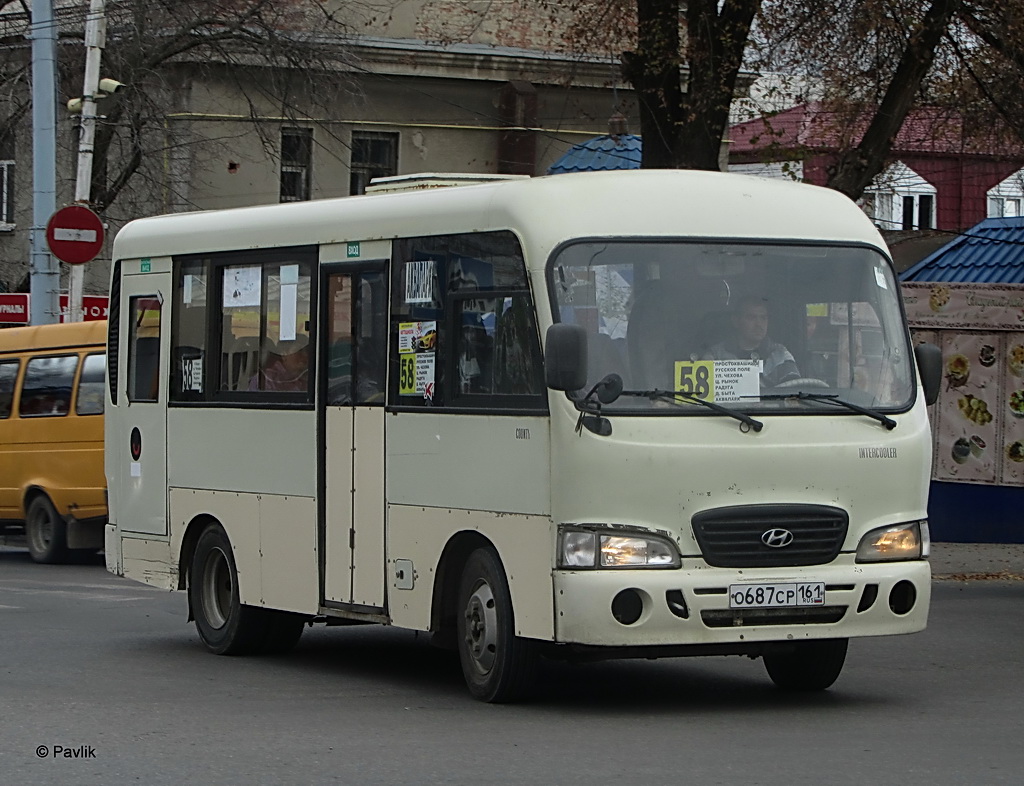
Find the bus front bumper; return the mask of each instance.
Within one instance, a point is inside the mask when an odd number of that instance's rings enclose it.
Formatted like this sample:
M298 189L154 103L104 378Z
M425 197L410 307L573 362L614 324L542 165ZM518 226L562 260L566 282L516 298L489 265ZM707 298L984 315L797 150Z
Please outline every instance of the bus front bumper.
M796 568L732 569L702 567L673 570L616 570L556 571L554 576L556 643L616 647L672 646L693 644L742 646L756 642L859 637L911 633L925 629L930 602L931 568L926 560L855 565L850 555L844 555L829 565ZM730 594L743 590L749 602L765 601L781 588L790 586L824 584L824 599L806 598L808 605L778 607L756 606L737 608L730 606Z

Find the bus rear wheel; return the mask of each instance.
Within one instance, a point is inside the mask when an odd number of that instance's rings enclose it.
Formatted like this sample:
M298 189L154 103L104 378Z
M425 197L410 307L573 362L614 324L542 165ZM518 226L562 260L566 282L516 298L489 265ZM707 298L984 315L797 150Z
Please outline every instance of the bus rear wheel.
M523 697L533 683L538 659L534 643L516 636L510 592L501 562L495 551L490 547L477 549L470 555L465 565L459 585L457 623L459 655L465 680L472 696L483 701L497 703L514 701Z
M794 650L784 652L768 653L763 656L764 663L769 676L778 688L790 691L818 691L828 689L839 676L844 665L848 647L848 638L796 642Z
M65 561L68 557L66 534L67 525L47 496L40 494L32 499L26 512L25 529L27 547L33 560L38 563L52 564Z
M205 646L214 654L235 655L263 653L283 654L293 648L301 636L304 620L300 615L241 604L238 587L237 570L230 542L224 530L218 525L212 525L205 530L198 540L191 564L188 592L197 630Z

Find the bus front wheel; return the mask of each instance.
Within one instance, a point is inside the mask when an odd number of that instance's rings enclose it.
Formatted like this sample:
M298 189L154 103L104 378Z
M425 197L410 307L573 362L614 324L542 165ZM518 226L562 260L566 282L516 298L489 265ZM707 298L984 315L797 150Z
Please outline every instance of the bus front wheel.
M238 587L237 570L230 542L224 530L218 525L212 525L204 531L197 542L190 569L188 592L197 630L205 646L214 654L235 655L262 653L281 654L291 649L301 636L304 621L301 616L241 604Z
M844 665L848 647L848 638L797 642L794 649L789 651L765 654L763 658L766 669L770 677L777 687L791 691L818 691L828 689L839 676Z
M66 533L67 526L65 521L48 498L44 495L38 495L32 499L26 511L25 530L27 547L33 560L38 563L52 564L64 561L68 556Z
M464 567L459 586L457 623L459 655L466 683L473 696L485 702L509 702L523 697L532 683L536 668L537 656L534 644L515 635L511 595L500 559L492 548L479 548L470 555Z

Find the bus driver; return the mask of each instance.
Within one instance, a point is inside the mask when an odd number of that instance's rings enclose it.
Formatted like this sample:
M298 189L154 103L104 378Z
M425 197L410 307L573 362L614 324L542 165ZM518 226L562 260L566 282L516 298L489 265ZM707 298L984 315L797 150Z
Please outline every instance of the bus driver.
M768 335L769 314L765 299L757 296L746 296L738 300L732 315L732 336L713 345L709 349L710 358L715 360L736 359L762 360L761 382L763 387L774 387L787 380L799 378L800 374L793 356L785 346L771 339Z

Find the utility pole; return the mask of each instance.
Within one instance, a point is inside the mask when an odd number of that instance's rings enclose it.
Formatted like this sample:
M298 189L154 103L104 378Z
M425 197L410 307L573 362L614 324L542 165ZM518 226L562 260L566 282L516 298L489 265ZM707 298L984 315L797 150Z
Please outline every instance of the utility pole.
M52 0L33 0L31 14L32 68L33 166L33 224L30 236L30 325L51 324L59 322L59 267L49 251L46 239L46 227L56 205L56 23L53 17Z
M89 207L91 199L91 184L97 114L96 96L100 81L100 64L102 51L105 45L105 0L90 0L90 6L86 21L85 35L86 47L86 60L83 87L76 184L74 202ZM83 319L82 301L83 297L84 265L72 265L70 274L68 321L77 323Z

